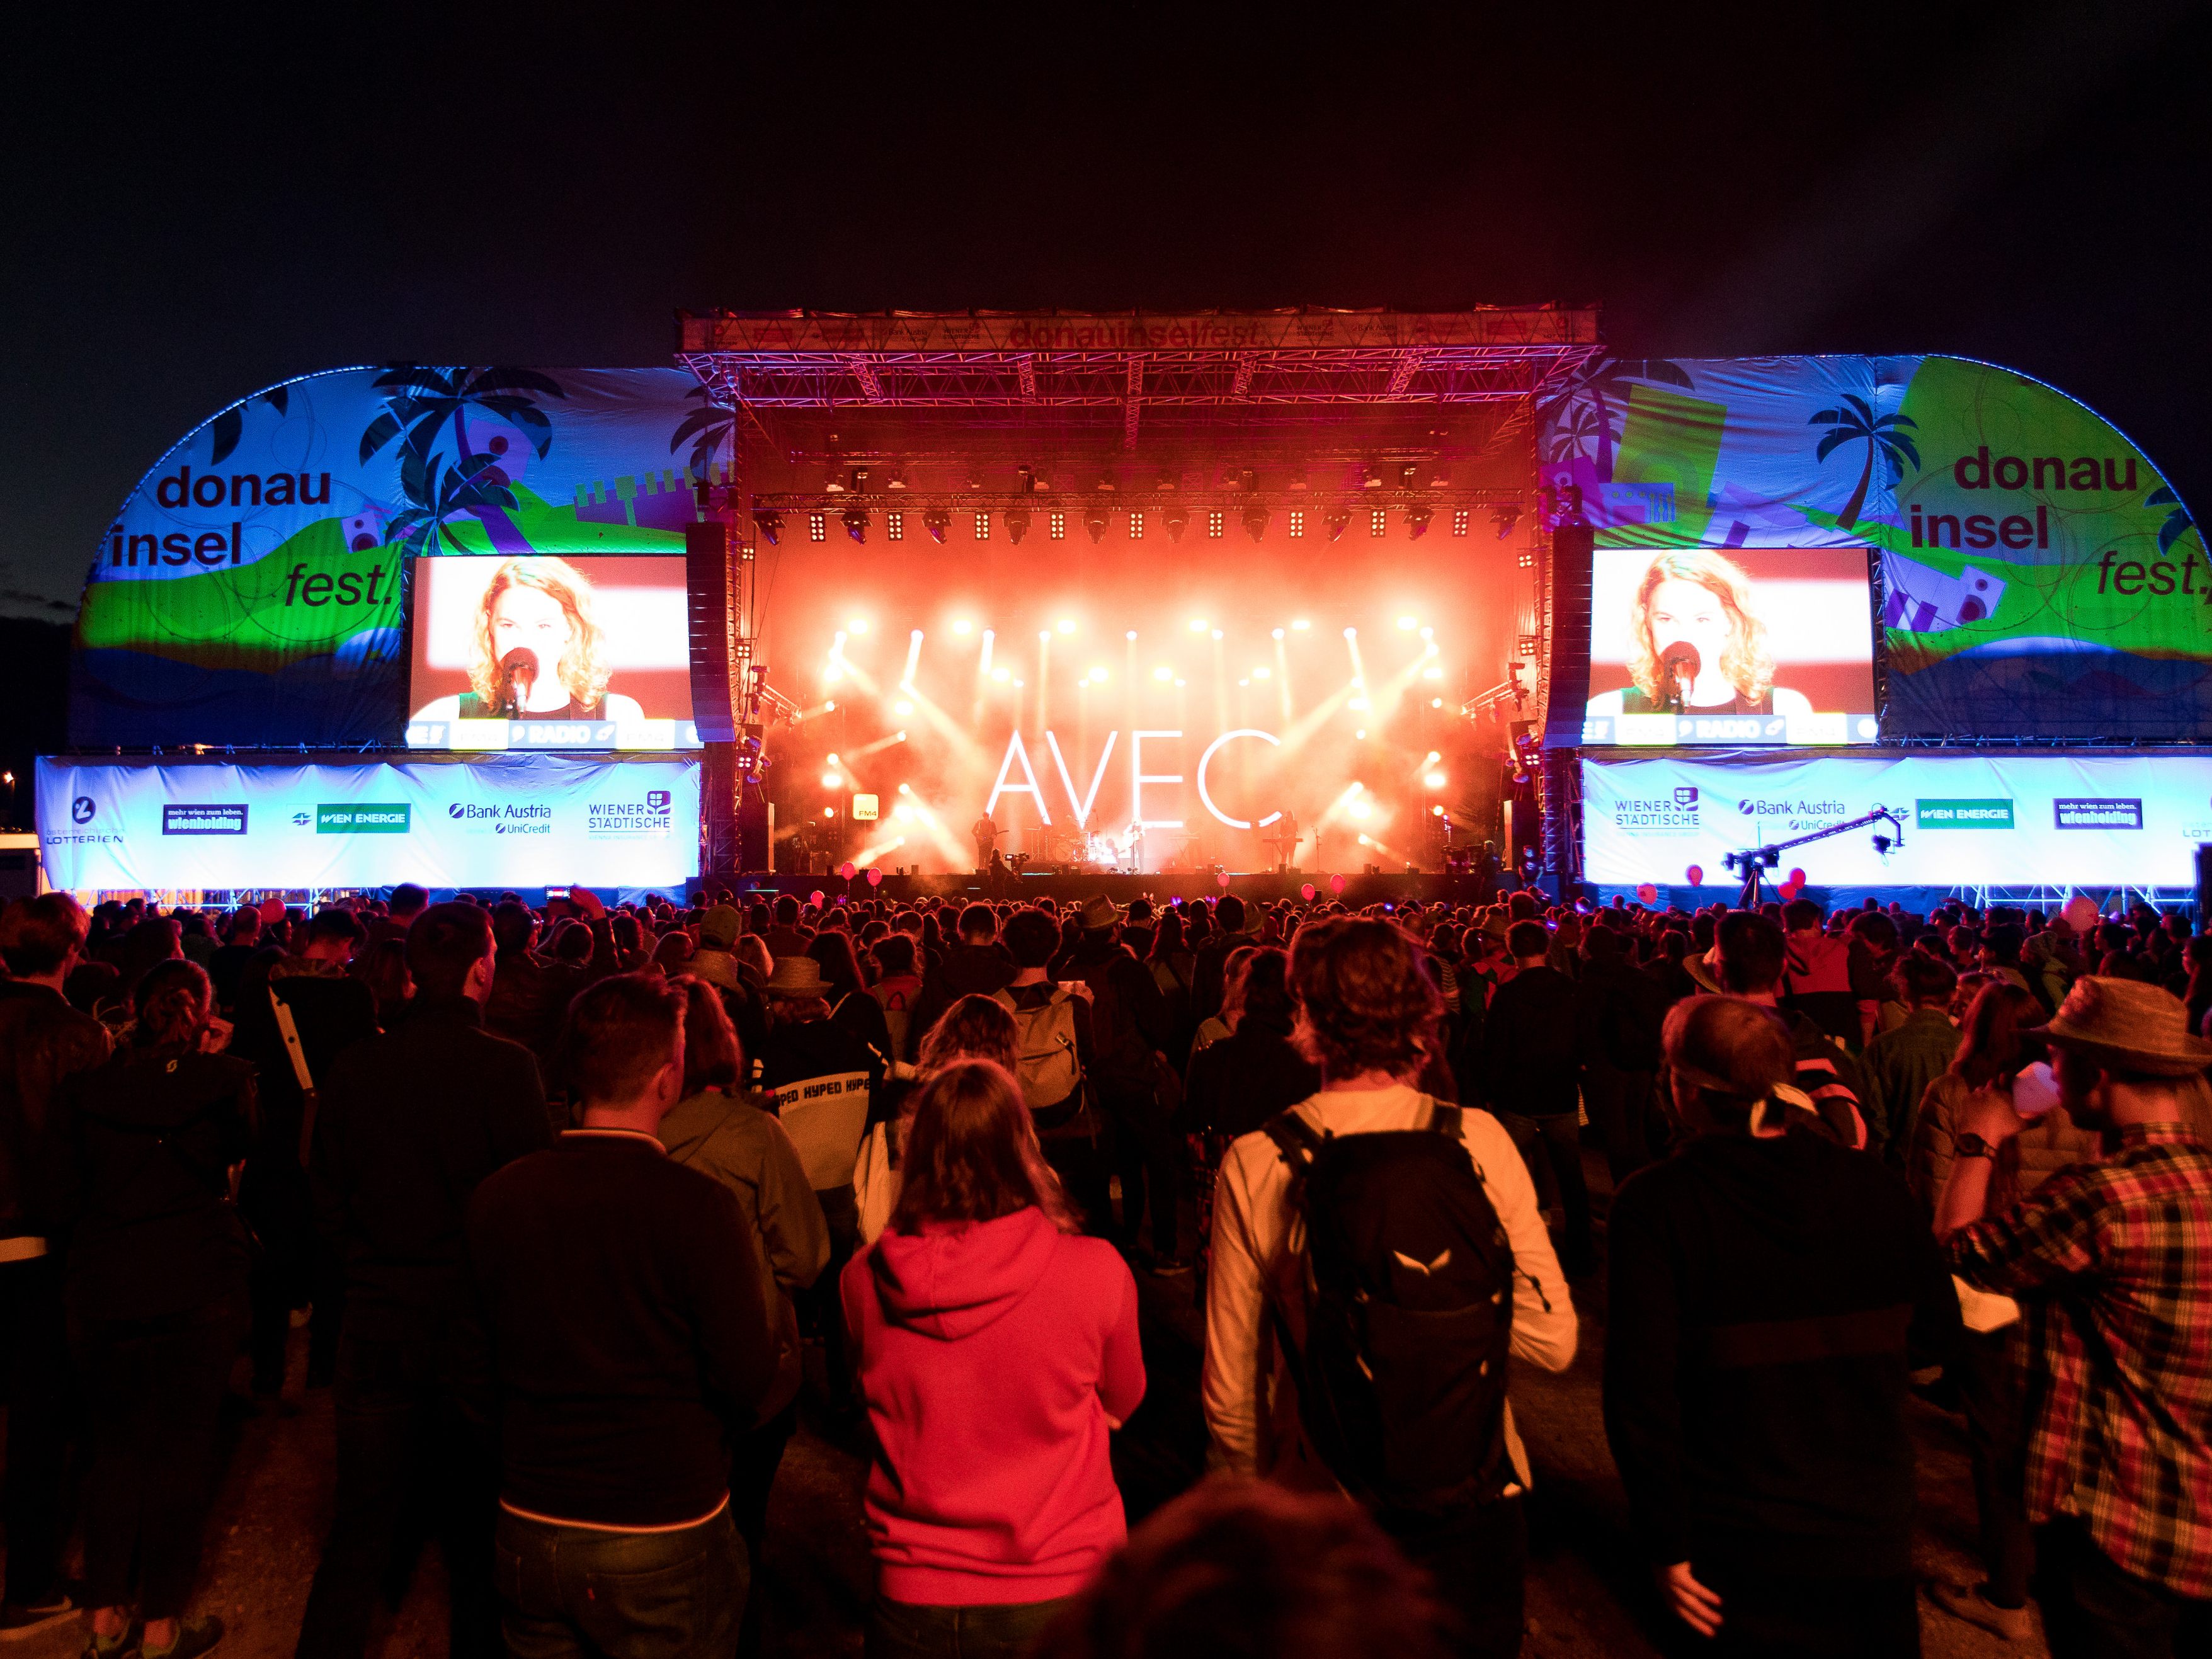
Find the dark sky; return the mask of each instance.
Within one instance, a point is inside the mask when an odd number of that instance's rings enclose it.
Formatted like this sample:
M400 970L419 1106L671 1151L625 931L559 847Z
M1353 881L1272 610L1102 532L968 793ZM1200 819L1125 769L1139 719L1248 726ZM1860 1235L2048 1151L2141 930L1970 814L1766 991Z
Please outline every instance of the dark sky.
M1431 307L1553 299L1602 302L1608 340L1625 355L1949 350L2022 368L2086 399L2136 438L2199 505L2212 495L2203 281L2212 219L2211 20L2206 5L2132 0L2124 6L1759 6L1726 24L1710 8L1640 6L1613 24L1589 6L833 7L690 8L664 18L635 5L566 25L543 6L386 6L341 33L331 7L295 7L252 23L168 8L151 27L88 8L43 7L11 17L3 111L9 190L0 475L0 611L68 617L90 550L121 498L172 441L227 402L290 374L392 359L581 365L665 362L672 307L1234 307L1304 303Z

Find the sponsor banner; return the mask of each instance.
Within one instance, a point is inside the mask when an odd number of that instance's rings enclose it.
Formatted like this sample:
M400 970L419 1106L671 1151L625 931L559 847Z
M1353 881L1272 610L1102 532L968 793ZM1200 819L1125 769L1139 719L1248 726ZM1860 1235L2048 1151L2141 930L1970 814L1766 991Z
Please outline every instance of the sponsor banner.
M179 762L39 763L38 800L43 858L53 884L76 890L230 889L368 887L412 880L428 886L671 886L698 872L699 763L690 759L608 761L512 754L466 761L304 765L243 765Z
M1883 856L1873 846L1874 828L1856 830L1784 854L1784 866L1802 867L1815 886L2193 885L2196 846L2212 840L2212 754L1919 756L1893 759L1836 758L1722 763L1664 758L1583 762L1584 877L1603 885L1681 884L1688 866L1702 866L1707 885L1735 887L1723 854L1793 839L1887 806L1905 823L1905 845Z

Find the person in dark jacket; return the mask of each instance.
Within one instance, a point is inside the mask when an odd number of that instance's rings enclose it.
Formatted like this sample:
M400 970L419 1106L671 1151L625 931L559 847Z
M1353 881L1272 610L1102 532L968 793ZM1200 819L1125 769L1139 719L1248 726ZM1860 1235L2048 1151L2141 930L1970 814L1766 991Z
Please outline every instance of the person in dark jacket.
M730 1449L753 1428L777 1376L776 1340L757 1233L728 1187L669 1158L656 1132L684 1091L685 991L654 975L629 973L594 984L570 1008L561 1060L582 1102L581 1121L558 1142L488 1176L468 1202L468 1251L498 1395L501 1446L497 1546L509 1653L726 1656L734 1652L747 1595L748 1560L730 1511Z
M1218 929L1194 951L1188 1022L1194 1027L1220 1012L1225 998L1228 958L1237 948L1261 944L1261 918L1249 914L1243 900L1230 892L1218 901L1212 915Z
M1287 953L1273 946L1257 948L1244 963L1240 1014L1231 1036L1200 1051L1192 1058L1182 1119L1189 1131L1232 1139L1258 1129L1278 1113L1313 1096L1321 1087L1320 1072L1291 1042L1294 1011L1287 986Z
M296 951L268 963L265 979L252 975L255 995L238 1008L231 1051L257 1066L260 1128L240 1184L240 1209L260 1243L252 1283L253 1390L272 1402L284 1381L285 1348L292 1310L313 1304L308 1370L310 1386L327 1384L333 1372L343 1305L343 1269L317 1228L302 1141L306 1100L274 1006L280 1001L292 1021L312 1084L319 1091L331 1078L338 1054L378 1030L375 997L348 969L366 931L349 912L330 908L317 913L299 935Z
M1864 1150L1870 1143L1861 1103L1866 1091L1858 1064L1834 1036L1799 1010L1783 1006L1778 994L1786 962L1784 936L1774 921L1761 914L1738 911L1725 915L1715 932L1715 960L1710 966L1720 992L1778 1012L1790 1035L1796 1059L1795 1083L1828 1133L1846 1146Z
M1011 983L1019 966L998 938L999 918L988 905L973 903L959 913L958 941L945 951L943 963L929 969L908 1024L908 1053L902 1057L910 1060L918 1054L921 1039L951 1005L964 994L993 995Z
M1662 986L1625 960L1621 935L1608 927L1592 927L1584 937L1577 1027L1583 1060L1583 1085L1589 1115L1602 1138L1615 1188L1652 1157L1646 1128L1654 1108L1654 1086L1661 1060L1661 1036L1668 1001Z
M73 1616L76 1604L61 1583L62 1480L69 1449L68 1373L60 1254L47 1234L58 1227L46 1200L43 1152L57 1092L70 1077L102 1065L111 1053L108 1034L98 1020L70 1006L61 988L81 960L88 919L67 893L51 893L16 902L0 915L0 960L9 976L0 981L0 1397L8 1414L5 1486L0 1489L0 1520L7 1539L5 1596L0 1596L0 1640L24 1637Z
M518 902L503 900L492 908L492 925L496 949L496 963L491 991L483 1006L483 1030L529 1048L538 1061L542 1075L550 1073L550 1061L567 1006L566 994L574 994L574 973L556 970L536 952L537 920L528 908Z
M1905 1413L1910 1366L1948 1358L1960 1335L1959 1305L1933 1240L1896 1173L1816 1133L1782 1130L1776 1094L1796 1073L1792 1041L1775 1012L1735 999L1703 996L1677 1006L1665 1027L1670 1109L1683 1134L1676 1152L1626 1182L1611 1210L1604 1407L1607 1438L1628 1494L1632 1522L1669 1607L1687 1626L1734 1652L1917 1656L1918 1624L1911 1559L1915 1468Z
M1587 1273L1595 1264L1589 1197L1581 1161L1577 1112L1581 1050L1578 1039L1579 993L1576 981L1547 963L1553 942L1540 922L1521 921L1509 931L1508 947L1518 971L1495 993L1487 1015L1478 1079L1486 1100L1528 1159L1540 1148L1564 1212L1560 1253L1563 1267L1571 1277Z
M95 1659L139 1650L159 1659L190 1659L216 1646L224 1628L217 1617L184 1620L216 1481L217 1416L246 1321L247 1237L230 1197L234 1173L252 1140L253 1067L218 1051L230 1033L215 1016L212 988L203 969L181 958L149 968L133 988L134 1025L129 1043L97 1070L78 1073L64 1086L52 1137L55 1203L71 1230L65 1297L94 1455L86 1486L84 1529ZM134 1599L143 1638L131 1639Z
M464 1240L465 1206L477 1184L495 1170L550 1143L550 1131L537 1063L526 1048L482 1030L482 1006L496 972L491 920L481 908L455 902L423 910L406 937L410 971L417 988L406 1015L389 1033L357 1044L338 1059L320 1107L313 1172L320 1224L345 1267L347 1306L337 1364L337 1509L310 1593L298 1649L301 1659L360 1659L371 1607L386 1571L410 1493L424 1492L444 1547L451 1583L451 1652L457 1659L500 1651L489 1562L494 1483L489 1449L463 1409L475 1360Z
M1093 1079L1101 1105L1113 1129L1116 1164L1122 1189L1121 1236L1124 1247L1135 1253L1149 1194L1154 1270L1171 1273L1188 1271L1190 1261L1180 1249L1179 1203L1187 1154L1170 1099L1163 1099L1162 1079L1173 1083L1175 1073L1160 1050L1172 1036L1172 1012L1153 975L1118 939L1119 909L1100 895L1086 902L1079 915L1081 933L1063 977L1090 986L1095 1066Z

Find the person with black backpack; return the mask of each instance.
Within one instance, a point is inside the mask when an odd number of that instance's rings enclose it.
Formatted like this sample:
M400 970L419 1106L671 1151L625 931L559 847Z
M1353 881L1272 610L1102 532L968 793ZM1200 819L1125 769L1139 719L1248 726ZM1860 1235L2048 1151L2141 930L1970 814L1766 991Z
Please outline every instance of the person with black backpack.
M1012 984L994 997L1012 1014L1017 1032L1015 1075L1022 1088L1043 1156L1083 1214L1087 1232L1103 1236L1111 1230L1110 1148L1090 1079L1095 1062L1090 987L1080 982L1071 988L1050 980L1046 967L1060 946L1060 932L1051 917L1036 909L1024 909L1007 920L1002 941L1020 967Z
M1464 1655L1511 1656L1521 1650L1526 1533L1519 1499L1530 1478L1505 1400L1510 1358L1564 1370L1577 1350L1577 1318L1525 1165L1494 1117L1437 1101L1413 1085L1440 1040L1441 1000L1414 942L1389 921L1343 917L1304 928L1292 945L1290 975L1297 1044L1322 1071L1321 1091L1231 1146L1216 1191L1202 1394L1215 1465L1303 1487L1340 1486L1361 1500L1413 1560L1428 1568L1455 1620L1455 1645Z

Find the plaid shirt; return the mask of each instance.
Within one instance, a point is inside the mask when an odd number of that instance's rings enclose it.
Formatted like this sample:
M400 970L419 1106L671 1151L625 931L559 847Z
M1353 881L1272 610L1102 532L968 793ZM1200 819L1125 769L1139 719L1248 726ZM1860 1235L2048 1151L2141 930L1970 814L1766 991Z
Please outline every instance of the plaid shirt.
M2030 1521L2077 1515L2102 1551L2124 1570L2188 1597L2212 1596L2212 1152L2180 1123L2126 1126L2105 1160L2063 1170L2009 1210L1954 1234L1948 1249L1953 1270L1972 1285L2021 1299L2027 1340L2029 1442L2026 1498Z

